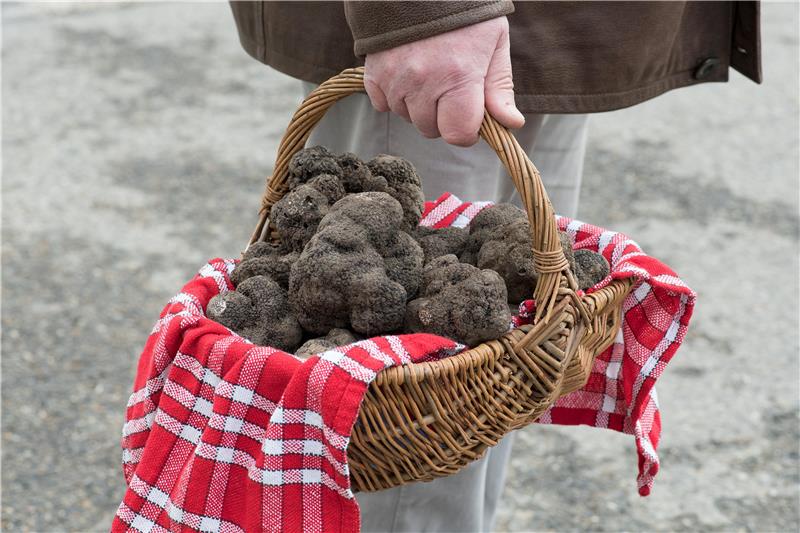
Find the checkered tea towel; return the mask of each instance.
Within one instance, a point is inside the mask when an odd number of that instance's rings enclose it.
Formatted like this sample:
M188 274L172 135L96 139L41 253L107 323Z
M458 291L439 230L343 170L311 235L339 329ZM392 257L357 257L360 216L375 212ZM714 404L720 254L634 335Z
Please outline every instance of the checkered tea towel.
M345 452L363 394L379 371L389 366L436 359L456 353L465 348L443 337L419 334L373 338L301 360L273 348L255 346L204 315L205 306L214 295L232 289L229 276L236 262L217 258L209 262L167 305L152 331L141 356L123 430L123 468L128 488L112 525L112 531L358 531L360 511L351 491ZM636 245L621 235L563 219L558 222L575 236L576 246L601 248L615 269L611 276L635 275L643 280L625 306L626 321L617 343L599 358L586 388L563 399L544 416L549 423L597 425L635 434L640 455L640 492L647 494L657 467L655 448L660 428L653 383L682 340L695 297L666 267L641 253ZM487 203L462 203L449 194L428 205L423 225L464 225ZM524 321L532 306L524 303L517 321Z

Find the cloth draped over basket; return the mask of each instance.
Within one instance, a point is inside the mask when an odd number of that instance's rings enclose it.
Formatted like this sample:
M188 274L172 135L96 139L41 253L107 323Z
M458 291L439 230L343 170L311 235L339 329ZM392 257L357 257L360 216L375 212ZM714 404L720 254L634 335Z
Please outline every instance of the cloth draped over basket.
M213 259L166 306L150 335L141 356L123 431L123 469L128 488L113 523L112 531L164 531L186 529L206 531L358 531L359 511L350 484L346 450L360 404L370 382L386 367L447 357L465 348L450 340L425 333L373 338L302 360L275 349L253 345L205 316L204 307L215 294L233 289L229 276L236 264L235 260ZM638 455L638 487L641 495L649 494L659 463L656 451L662 427L654 384L682 342L694 307L695 295L666 265L643 253L637 244L624 235L558 216L557 227L571 235L575 248L599 251L610 261L612 274L592 289L596 290L614 279L634 277L637 281L623 303L623 324L613 344L597 357L585 387L558 400L537 422L602 427L634 435ZM435 227L464 226L489 202L469 203L447 194L427 205L421 224ZM532 315L534 302L522 303L514 326L526 323Z

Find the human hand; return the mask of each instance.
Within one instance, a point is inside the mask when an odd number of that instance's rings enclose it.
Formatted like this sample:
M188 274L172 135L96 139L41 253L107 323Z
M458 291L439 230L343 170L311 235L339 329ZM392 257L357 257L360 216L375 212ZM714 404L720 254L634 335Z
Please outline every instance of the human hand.
M507 127L518 128L524 124L524 117L515 106L512 79L508 22L506 17L498 17L486 21L375 53L366 55L364 86L373 106L380 112L391 111L414 124L425 137L434 138L441 136L447 143L468 147L476 142L485 107L494 118Z

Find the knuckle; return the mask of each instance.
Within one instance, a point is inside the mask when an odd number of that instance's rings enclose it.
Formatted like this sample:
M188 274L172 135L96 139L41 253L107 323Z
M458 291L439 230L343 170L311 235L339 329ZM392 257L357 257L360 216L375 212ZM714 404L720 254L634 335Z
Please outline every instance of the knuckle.
M413 61L405 65L403 75L403 80L409 83L416 84L426 79L427 77L427 70L426 66L419 62Z
M442 83L445 85L455 89L465 87L477 82L482 78L482 74L478 73L473 64L460 58L453 58L441 73L442 77Z
M513 80L510 74L496 79L490 80L487 84L487 91L495 92L513 92L514 86Z

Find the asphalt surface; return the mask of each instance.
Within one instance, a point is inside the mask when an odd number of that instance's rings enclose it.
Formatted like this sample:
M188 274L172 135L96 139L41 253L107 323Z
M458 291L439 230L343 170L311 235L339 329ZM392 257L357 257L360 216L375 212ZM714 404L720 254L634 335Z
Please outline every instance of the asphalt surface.
M3 183L2 190L2 526L6 531L106 530L124 490L118 441L139 351L164 302L211 256L236 256L254 224L263 178L271 168L279 137L299 99L299 83L257 64L239 48L228 6L224 4L2 4ZM635 487L636 459L632 437L590 428L532 427L520 432L498 523L499 530L701 530L798 531L798 467L798 366L798 5L764 5L764 85L758 86L733 72L731 82L683 89L631 109L592 117L580 218L633 235L643 248L673 266L700 295L688 340L658 384L663 417L662 466L651 497L639 498Z

